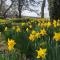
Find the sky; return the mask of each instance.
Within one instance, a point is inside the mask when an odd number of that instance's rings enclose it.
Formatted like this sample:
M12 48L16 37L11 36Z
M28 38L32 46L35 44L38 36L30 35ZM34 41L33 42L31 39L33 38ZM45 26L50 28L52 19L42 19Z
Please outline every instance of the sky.
M22 12L22 16L28 16L37 17L41 17L39 16L34 12L28 11L29 10L25 10ZM49 13L48 8L48 4L47 0L46 0L46 4L44 10L44 16L45 18L49 18ZM35 8L31 7L31 8L36 9L38 9L38 13L41 13L41 6L37 6L39 7L33 7ZM6 2L7 5L10 5L12 3L10 2L12 1L8 0ZM35 1L37 2L38 0Z

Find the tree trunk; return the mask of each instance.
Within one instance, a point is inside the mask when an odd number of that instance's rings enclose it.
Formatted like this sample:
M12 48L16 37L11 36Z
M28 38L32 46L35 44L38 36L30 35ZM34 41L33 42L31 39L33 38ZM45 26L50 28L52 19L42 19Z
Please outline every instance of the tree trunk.
M2 4L2 0L0 2L0 11L1 13Z
M0 17L2 14L2 5L3 1L1 0L0 3L1 1L0 8Z
M19 18L21 18L21 14L22 8L23 4L22 6L22 1L20 0L18 0L18 8L19 14Z
M55 19L55 20L60 19L60 0L48 0L49 8L49 13L51 22L52 21Z
M19 9L19 18L21 18L21 9L19 7L18 11Z
M42 6L41 9L41 18L44 18L44 9L46 0L43 0Z

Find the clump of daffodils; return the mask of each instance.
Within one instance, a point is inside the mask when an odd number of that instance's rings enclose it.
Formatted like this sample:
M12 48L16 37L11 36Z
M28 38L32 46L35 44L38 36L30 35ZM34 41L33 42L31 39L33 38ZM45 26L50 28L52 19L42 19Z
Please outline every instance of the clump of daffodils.
M49 21L42 21L44 22L40 22L39 21L38 26L42 28L48 27L47 28L51 27L51 22Z
M40 37L40 33L35 31L36 30L33 30L30 35L29 38L29 40L33 41L38 38Z
M45 29L41 29L40 32L36 32L35 30L32 31L29 37L29 40L34 41L36 39L40 38L42 36L46 35L47 33Z
M37 54L37 58L41 58L44 59L46 55L47 49L43 49L41 48L38 50L36 50Z
M16 43L13 39L9 39L8 37L8 49L9 51L13 50Z

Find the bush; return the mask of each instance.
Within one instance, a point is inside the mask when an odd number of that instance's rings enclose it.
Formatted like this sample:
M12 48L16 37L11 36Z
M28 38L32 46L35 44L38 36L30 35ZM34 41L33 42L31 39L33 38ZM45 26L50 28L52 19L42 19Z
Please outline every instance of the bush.
M4 31L4 25L0 24L0 32Z
M4 17L2 16L0 16L0 19L4 19Z

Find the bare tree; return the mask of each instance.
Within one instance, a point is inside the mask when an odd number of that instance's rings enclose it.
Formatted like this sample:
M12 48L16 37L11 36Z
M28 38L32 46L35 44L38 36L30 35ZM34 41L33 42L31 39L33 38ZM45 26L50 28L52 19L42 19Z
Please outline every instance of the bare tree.
M18 0L18 5L19 17L21 17L21 13L23 9L24 6L24 10L28 10L32 12L32 11L36 13L37 13L38 10L33 9L29 6L34 6L35 7L39 5L41 3L34 1L36 0Z
M18 10L18 14L20 18L21 16L21 14L23 10L29 10L29 11L37 13L39 16L38 12L39 11L33 8L31 8L31 6L34 7L38 7L39 6L41 1L38 1L38 2L34 0L9 0L11 1L11 5L9 6L8 7L8 8L2 10L4 10L3 14L4 18L9 11L10 13L10 9L11 11L13 7L16 7L17 6L17 8L13 10ZM4 1L5 1L6 0L4 0ZM7 6L6 5L6 7L7 7ZM16 6L15 6L15 5L16 5Z

